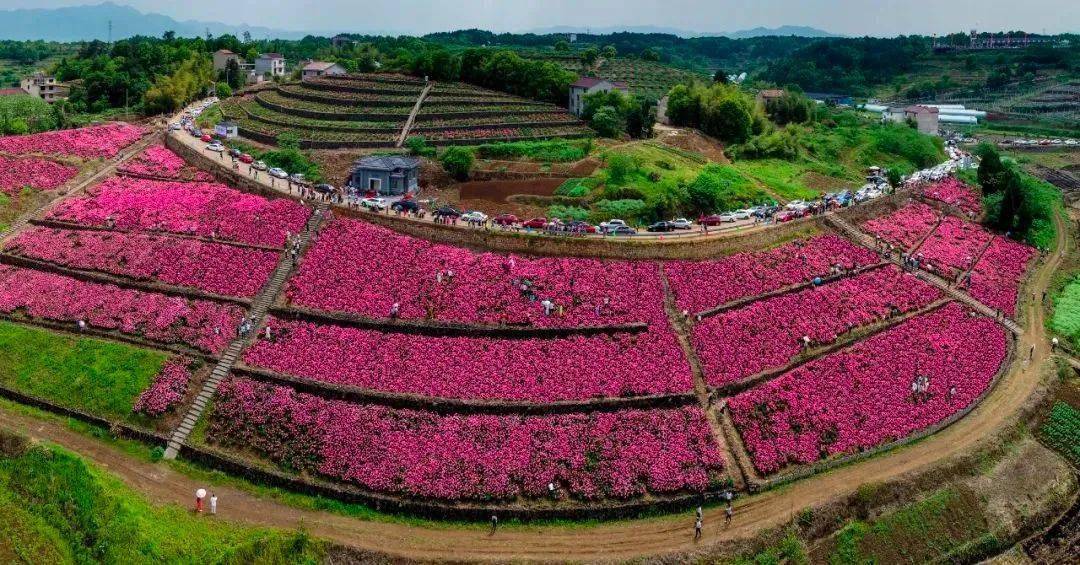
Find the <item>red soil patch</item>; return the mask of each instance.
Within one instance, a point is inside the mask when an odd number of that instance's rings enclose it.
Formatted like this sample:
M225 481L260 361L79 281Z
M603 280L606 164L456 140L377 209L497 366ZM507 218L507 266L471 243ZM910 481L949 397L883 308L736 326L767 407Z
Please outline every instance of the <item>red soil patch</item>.
M554 192L565 180L560 178L539 178L521 181L477 181L457 184L461 200L481 199L496 202L506 202L509 196L521 194L525 195L552 196Z

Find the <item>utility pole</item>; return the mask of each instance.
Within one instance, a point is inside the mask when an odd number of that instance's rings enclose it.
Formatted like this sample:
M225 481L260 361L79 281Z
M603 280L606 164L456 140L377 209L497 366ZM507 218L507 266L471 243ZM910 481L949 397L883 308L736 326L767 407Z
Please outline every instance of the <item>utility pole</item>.
M112 42L112 39L113 23L111 19L109 19L107 24L108 32L108 42L111 46Z

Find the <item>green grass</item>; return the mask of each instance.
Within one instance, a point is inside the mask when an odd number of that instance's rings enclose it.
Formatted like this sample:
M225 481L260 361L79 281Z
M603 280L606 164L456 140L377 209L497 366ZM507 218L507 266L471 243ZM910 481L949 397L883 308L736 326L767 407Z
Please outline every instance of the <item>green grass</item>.
M325 555L325 544L309 539L305 533L241 527L205 516L197 516L175 505L155 506L115 477L87 463L77 456L58 447L38 445L19 455L0 457L0 510L5 518L0 526L0 559L33 563L159 563L163 562L218 563L318 563Z
M732 561L732 565L805 565L810 563L806 547L803 541L793 532L789 532L786 536L774 544L755 553L737 557Z
M1067 403L1059 401L1055 404L1040 431L1041 437L1047 444L1061 453L1075 466L1080 467L1080 411Z
M577 161L586 157L593 150L593 143L591 139L580 140L521 141L480 145L475 148L477 157L483 159L521 159L548 163Z
M785 200L792 200L799 199L806 200L813 199L820 195L821 191L808 187L802 177L812 169L805 163L795 163L774 159L764 159L762 160L748 160L734 162L733 166L742 173L757 180L768 190Z
M100 340L62 335L0 321L0 382L19 391L51 400L68 407L81 409L113 420L130 419L132 406L136 398L149 384L167 358L163 353Z
M835 564L863 563L926 562L943 555L966 554L976 548L985 548L996 544L974 494L970 491L951 487L938 490L925 498L908 504L870 521L851 521L835 535L828 550L827 562Z

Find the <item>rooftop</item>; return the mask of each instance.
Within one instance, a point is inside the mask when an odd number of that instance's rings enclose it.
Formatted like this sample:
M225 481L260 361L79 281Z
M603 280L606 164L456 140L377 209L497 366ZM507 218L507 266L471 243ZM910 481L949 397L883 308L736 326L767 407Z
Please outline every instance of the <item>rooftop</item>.
M281 59L285 58L279 53L264 53L260 55L260 58L267 59Z
M904 107L904 111L908 113L921 114L935 114L939 113L939 109L935 107L931 107L919 105L913 105L905 108Z
M378 156L365 156L355 162L354 167L361 168L388 171L392 171L398 169L411 169L419 166L420 162L419 158L395 155L380 155Z
M316 61L312 61L303 66L303 70L322 71L328 69L337 63L332 62Z
M26 94L26 92L19 88L0 88L0 96L8 96Z
M628 87L625 82L617 81L611 81L596 77L580 77L576 82L571 85L572 87L591 88L597 85L605 82L611 84L614 88L624 89Z
M230 50L226 49L219 49L219 50L215 52L215 54L230 55L235 55L235 53Z

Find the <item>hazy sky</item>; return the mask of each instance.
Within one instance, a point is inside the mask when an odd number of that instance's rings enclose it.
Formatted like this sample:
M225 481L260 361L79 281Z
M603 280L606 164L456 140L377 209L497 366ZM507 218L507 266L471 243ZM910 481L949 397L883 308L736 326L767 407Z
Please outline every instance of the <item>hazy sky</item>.
M1025 30L1035 32L1080 32L1080 0L596 0L115 0L146 12L159 12L181 20L193 19L263 26L289 30L352 31L384 30L419 33L476 27L498 31L517 31L561 25L602 27L628 25L650 25L709 32L731 31L759 26L806 25L841 34L886 36L915 33L925 34L965 31L973 27L983 30ZM99 0L0 0L1 8L53 7L95 3Z

